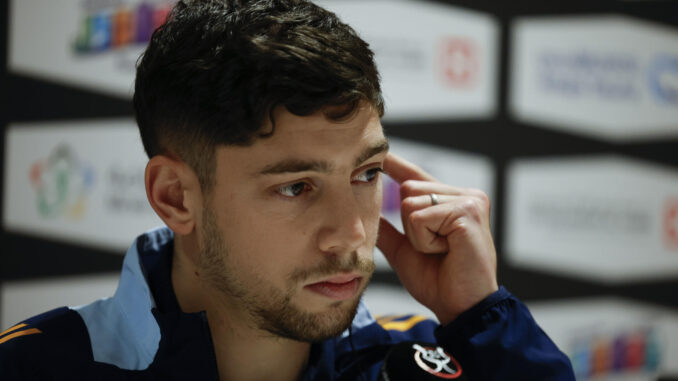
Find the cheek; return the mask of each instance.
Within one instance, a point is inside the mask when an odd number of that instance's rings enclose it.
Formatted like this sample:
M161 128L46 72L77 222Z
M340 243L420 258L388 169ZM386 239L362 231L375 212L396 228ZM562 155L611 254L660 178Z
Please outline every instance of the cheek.
M239 262L260 274L260 278L271 280L275 278L279 278L278 274L286 275L294 264L298 262L298 257L305 252L304 245L308 243L308 235L303 228L297 224L281 219L272 218L268 215L262 215L250 209L242 212L243 218L238 220L225 221L227 227L224 235L232 255L237 257Z

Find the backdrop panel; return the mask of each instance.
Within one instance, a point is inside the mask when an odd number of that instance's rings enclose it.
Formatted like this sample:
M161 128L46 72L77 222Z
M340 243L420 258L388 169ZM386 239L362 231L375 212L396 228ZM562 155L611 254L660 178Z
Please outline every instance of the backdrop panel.
M45 123L31 123L12 125L7 129L5 158L3 203L3 226L8 231L21 233L112 250L124 253L135 237L147 229L163 224L151 209L147 200L144 185L144 170L147 159L144 153L137 127L132 119L119 119Z
M549 17L520 18L512 23L511 109L518 120L532 123L544 128L555 129L615 141L645 140L666 137L678 137L678 29L629 17L610 15L605 16Z
M616 282L678 276L678 173L670 168L616 156L595 156L591 157L535 159L523 159L514 161L508 168L506 246L508 259L514 264L597 281Z

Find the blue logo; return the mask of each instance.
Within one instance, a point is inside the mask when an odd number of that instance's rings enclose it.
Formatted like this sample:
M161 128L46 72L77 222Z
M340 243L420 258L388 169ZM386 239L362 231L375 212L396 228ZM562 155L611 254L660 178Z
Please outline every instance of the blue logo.
M636 57L630 54L622 53L603 53L585 50L575 51L542 51L538 59L538 68L537 73L542 89L549 93L571 98L581 98L598 99L616 102L636 102L640 97L640 92L636 85L640 66Z
M660 103L677 106L678 104L678 56L673 56L666 54L659 54L651 62L648 71L648 83L650 90L653 95Z

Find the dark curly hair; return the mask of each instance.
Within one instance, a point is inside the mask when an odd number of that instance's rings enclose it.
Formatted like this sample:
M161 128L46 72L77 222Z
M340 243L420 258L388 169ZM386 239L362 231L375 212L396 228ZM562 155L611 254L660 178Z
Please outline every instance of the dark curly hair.
M145 149L149 157L161 154L176 155L194 169L205 192L210 192L214 183L216 145L248 145L275 132L262 130L268 117L274 125L273 110L282 105L291 113L303 116L322 110L330 120L341 120L350 116L361 102L369 102L382 117L384 109L378 74L371 49L352 28L341 22L335 14L305 0L188 0L178 2L165 23L153 33L149 46L138 62L134 98L135 114Z

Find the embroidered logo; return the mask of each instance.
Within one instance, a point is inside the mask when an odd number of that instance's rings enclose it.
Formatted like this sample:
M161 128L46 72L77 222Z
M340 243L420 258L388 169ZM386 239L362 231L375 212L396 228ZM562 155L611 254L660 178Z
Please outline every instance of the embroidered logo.
M437 377L447 379L454 379L462 375L462 370L458 362L452 356L448 354L440 347L425 347L418 344L413 344L412 348L415 350L414 359L419 367L429 373Z

